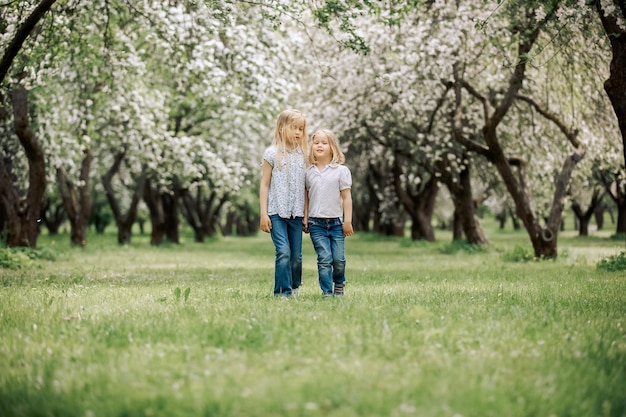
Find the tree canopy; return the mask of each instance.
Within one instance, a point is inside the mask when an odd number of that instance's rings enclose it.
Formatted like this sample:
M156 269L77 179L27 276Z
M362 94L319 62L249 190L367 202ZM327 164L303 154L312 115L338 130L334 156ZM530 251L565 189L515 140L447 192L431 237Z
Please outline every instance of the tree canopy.
M566 203L573 196L591 196L594 182L614 191L616 204L626 187L619 119L605 89L616 40L606 35L607 19L622 31L624 10L609 0L589 5L571 1L482 2L433 0L425 2L326 1L316 5L299 1L146 1L100 0L88 3L80 0L36 1L11 2L0 8L2 57L2 167L0 224L10 230L11 217L30 212L26 224L40 218L43 195L62 200L73 227L84 227L72 240L84 245L86 223L105 194L118 228L118 242L127 243L142 200L149 210L154 244L165 238L175 241L178 212L196 232L196 240L227 229L225 218L254 223L260 156L270 140L275 116L285 108L302 108L313 127L333 128L348 152L348 163L354 170L355 225L400 234L408 218L414 239L434 239L434 222L451 223L456 236L477 244L487 243L475 211L477 203L489 205L496 215L510 206L525 225L537 256L556 257L556 239ZM22 88L28 95L26 127L43 154L44 183L33 181L33 159L17 127L12 94ZM21 201L29 201L30 211L14 207ZM14 241L34 244L33 237Z

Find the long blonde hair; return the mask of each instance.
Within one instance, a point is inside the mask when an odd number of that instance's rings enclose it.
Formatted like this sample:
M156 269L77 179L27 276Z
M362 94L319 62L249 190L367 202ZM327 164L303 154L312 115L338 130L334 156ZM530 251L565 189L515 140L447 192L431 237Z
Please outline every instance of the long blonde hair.
M300 140L296 144L302 150L305 162L308 158L308 152L307 141L308 139L306 119L304 115L300 110L290 109L280 113L277 120L274 135L273 143L277 148L277 155L276 159L279 163L276 165L280 167L283 157L288 159L287 148L287 144L292 142L292 138L287 138L287 127L295 123L302 122L304 127Z
M331 155L332 153L331 163L341 164L345 164L345 157L344 153L340 149L338 141L336 137L332 131L327 129L321 129L312 134L310 143L308 155L308 159L309 163L313 165L317 163L315 156L312 150L314 138L318 135L323 135L327 137L331 148Z

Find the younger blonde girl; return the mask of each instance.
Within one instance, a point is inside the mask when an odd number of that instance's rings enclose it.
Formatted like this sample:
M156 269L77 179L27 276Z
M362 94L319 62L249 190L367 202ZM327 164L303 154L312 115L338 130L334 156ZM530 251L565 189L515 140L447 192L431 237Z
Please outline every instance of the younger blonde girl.
M351 190L352 180L350 170L344 165L345 157L333 132L325 129L315 132L312 136L309 154L309 161L312 165L307 169L305 184L307 208L305 215L305 222L317 255L318 276L321 289L324 296L343 296L346 279L345 274L346 263L344 245L344 238L353 235L352 218L352 205Z

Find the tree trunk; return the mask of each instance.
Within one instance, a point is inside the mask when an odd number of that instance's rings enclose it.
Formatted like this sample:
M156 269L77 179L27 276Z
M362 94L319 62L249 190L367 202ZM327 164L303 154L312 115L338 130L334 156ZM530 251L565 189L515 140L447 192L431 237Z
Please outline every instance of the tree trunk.
M50 235L58 235L60 228L62 224L66 219L66 213L62 203L58 204L53 204L50 198L45 198L43 203L42 212L40 216L41 221L46 227Z
M84 157L81 165L81 169L79 178L80 186L76 187L65 170L61 167L57 168L57 178L59 190L70 224L70 242L72 246L84 247L87 243L87 231L91 214L91 204L89 192L90 174L91 164L93 160L93 156L90 150L86 149L84 152Z
M158 246L162 243L165 232L163 206L161 196L157 190L153 188L150 180L147 180L145 185L144 200L148 208L151 224L151 235L150 244L154 246Z
M591 213L587 210L588 211L583 211L579 204L576 202L572 202L572 210L575 216L575 226L579 233L579 236L588 236L589 232L589 225L591 217Z
M200 243L204 242L204 232L202 229L201 211L202 211L198 201L201 195L201 189L196 189L196 199L191 195L188 189L181 190L182 206L182 214L194 232L194 241Z
M369 205L363 209L368 211L372 221L372 231L376 233L383 234L383 223L381 209L381 199L378 192L380 189L384 187L384 180L385 174L383 168L372 161L369 161L366 180L369 199ZM369 231L369 221L367 227L365 230Z
M604 204L601 203L596 206L593 214L597 228L598 231L603 230L604 224Z
M218 227L217 222L219 218L219 214L223 206L229 199L227 193L218 199L218 194L212 190L209 197L205 198L201 188L198 188L194 196L187 190L181 191L181 196L183 201L182 210L182 214L194 231L194 240L199 243L203 242L206 236L214 236Z
M434 242L435 238L434 229L432 225L432 216L437 195L439 191L439 181L432 177L420 187L416 188L410 184L404 183L402 179L403 174L403 170L399 160L401 155L396 155L392 166L393 182L396 195L402 206L411 219L412 223L411 228L411 240L423 240Z
M395 237L404 237L405 235L404 231L406 222L407 212L397 205L390 207L384 215L378 210L375 214L373 231L384 236ZM419 227L418 222L416 222L416 227Z
M626 185L622 184L623 180L620 172L613 170L606 170L602 171L594 171L594 179L603 186L605 192L615 204L618 213L616 227L616 234L626 234L626 206ZM612 210L608 210L613 223L615 223L615 221Z
M453 215L452 228L452 240L454 241L463 240L463 231L462 220L463 216L459 208L457 208L455 203L455 207Z
M476 206L473 196L469 164L468 164L465 169L461 170L457 177L453 178L451 173L445 167L441 167L442 178L451 194L455 208L455 228L453 232L453 240L458 240L462 239L463 235L469 244L483 245L489 243L476 215ZM459 234L456 230L457 226L461 228L463 234ZM466 154L462 158L469 158Z
M380 234L384 234L382 216L380 212L381 211L377 211L373 213L372 226L372 231L375 233Z
M589 227L590 217L589 217L584 216L579 218L579 236L588 236L589 234Z
M28 185L26 196L22 196L13 182L10 165L6 166L4 160L0 160L0 200L3 206L6 217L7 239L7 247L30 247L35 248L39 231L38 222L43 202L43 197L46 189L45 160L43 151L34 133L30 128L28 116L27 90L22 86L17 86L12 95L13 114L15 132L21 145L24 149L29 168Z
M245 201L237 205L231 205L225 217L225 221L221 226L221 231L223 236L231 235L242 236L250 236L258 232L259 224L259 216L248 202Z
M617 217L617 221L616 234L619 235L626 235L626 200L622 198L621 204L619 204L617 210L618 212Z
M508 210L510 215L514 230L519 230L521 229L521 225L518 218L513 209L514 208L509 208Z
M557 258L557 237L560 227L565 196L573 168L584 155L584 146L576 139L577 131L567 127L553 114L536 103L530 98L519 95L525 77L526 59L539 34L541 26L536 26L518 39L518 61L509 79L508 89L492 111L489 99L481 94L462 78L460 63L454 65L455 93L455 113L453 119L453 138L468 150L479 153L488 159L496 168L514 202L517 214L526 228L537 258ZM497 129L513 104L517 100L524 101L545 118L555 124L575 148L574 153L567 158L557 179L549 219L545 228L540 225L532 206L529 189L527 184L526 163L519 158L508 158L498 139ZM463 103L462 94L463 89L476 98L482 105L485 118L482 134L485 144L478 143L466 137L462 130ZM516 176L512 166L518 167ZM550 9L549 14L555 13L556 9Z
M507 219L507 212L504 208L503 210L495 215L496 220L497 220L499 225L499 229L503 230L505 227Z
M616 192L614 195L614 201L616 205L617 217L615 222L616 226L615 234L626 234L626 187L620 187L619 184L616 187Z
M596 0L595 4L602 23L611 45L612 55L609 78L604 82L604 88L610 100L618 121L618 124L622 138L624 163L621 168L626 169L626 48L626 30L620 24L626 17L626 3L622 0L613 0L609 3L616 7L614 13L608 16L604 14L601 5L602 1ZM618 211L618 217L616 234L626 234L626 198L616 200ZM618 183L618 187L622 189L617 193L626 194L626 186Z
M411 238L413 241L422 240L433 242L435 241L435 235L434 230L432 226L432 212L429 217L428 213L417 211L417 212L409 214L411 218L412 223L411 228ZM398 231L397 236L404 236L404 231L402 227L402 232Z
M370 223L372 219L372 204L368 202L364 203L365 204L354 205L353 210L353 224L355 232L370 232Z
M506 186L513 197L519 216L524 224L528 233L537 258L544 258L553 259L557 257L557 238L562 220L562 215L568 186L573 170L584 154L584 149L579 149L567 158L557 179L550 213L545 227L541 227L530 205L530 199L526 185L526 171L524 162L518 161L519 184L515 179L507 161L499 160L496 165L504 180Z
M162 243L164 239L169 242L178 244L180 242L179 235L178 196L177 192L172 193L161 192L153 187L148 180L145 187L144 200L149 210L152 228L150 244L158 247Z
M113 177L119 170L122 162L125 156L125 149L116 154L113 165L109 169L102 177L102 182L118 228L118 244L122 245L126 245L130 243L132 234L132 227L136 220L138 209L138 205L142 198L146 179L146 175L145 171L138 177L131 201L126 214L123 213L115 194L112 182Z
M259 229L259 225L260 219L258 213L250 207L248 207L245 218L240 217L237 222L236 229L236 234L239 236L251 236L257 233Z
M3 215L0 230L6 231L7 241L7 246L26 246L35 247L39 230L37 222L40 212L46 184L45 173L45 163L42 150L37 142L34 134L29 126L26 89L22 86L17 86L13 93L13 103L15 132L25 150L29 165L29 187L26 197L22 197L12 182L10 163L0 160L0 211ZM38 23L50 9L56 0L42 0L32 11L30 15L18 26L14 36L7 44L0 61L0 84L3 84L11 66L26 40L31 34Z
M588 236L589 232L589 224L591 219L597 208L600 204L602 197L601 193L598 189L594 189L590 203L587 209L583 211L579 203L575 201L572 201L572 209L578 221L579 236Z
M2 236L6 234L7 220L7 218L4 205L0 198L0 236ZM1 171L0 173L0 178L1 176Z
M239 217L237 213L233 210L229 210L225 216L225 220L221 228L221 232L223 236L229 236L235 234L234 230L237 226L238 220L239 222Z
M612 59L610 65L610 74L604 85L605 90L610 100L617 118L620 131L622 137L624 162L626 167L626 30L620 24L618 18L626 19L626 3L622 0L611 0L616 9L613 15L605 16L601 7L602 0L596 0L595 4L612 49Z
M166 238L168 242L178 244L180 243L180 229L179 206L179 192L177 190L172 194L166 193L162 194L161 199L163 205L164 217L164 225Z
M225 193L219 200L215 206L208 202L209 210L208 214L204 222L203 220L204 226L205 236L212 237L216 235L219 228L219 219L221 211L224 206L229 200L229 196Z

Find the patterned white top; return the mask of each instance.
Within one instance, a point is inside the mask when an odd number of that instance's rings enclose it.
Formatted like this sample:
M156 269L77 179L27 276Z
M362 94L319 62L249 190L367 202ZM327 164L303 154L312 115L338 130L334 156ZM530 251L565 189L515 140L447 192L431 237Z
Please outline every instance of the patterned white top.
M268 200L268 215L278 214L281 218L304 217L305 173L305 163L303 151L299 147L292 151L287 151L283 158L279 158L279 166L276 165L277 147L273 145L266 149L263 158L273 167L272 172Z
M309 193L309 199L308 216L314 218L343 218L343 204L340 193L342 190L351 188L352 182L351 172L346 166L334 163L328 165L320 172L315 165L310 166L306 172L306 188Z

